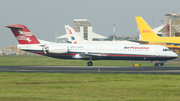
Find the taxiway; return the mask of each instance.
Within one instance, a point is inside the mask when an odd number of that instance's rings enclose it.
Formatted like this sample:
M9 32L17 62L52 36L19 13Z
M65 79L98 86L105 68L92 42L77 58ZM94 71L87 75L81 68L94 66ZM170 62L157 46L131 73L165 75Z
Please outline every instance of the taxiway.
M180 67L163 67L145 66L136 67L134 66L0 66L0 72L21 72L32 73L37 72L54 73L120 73L137 74L174 74L179 75L180 73Z

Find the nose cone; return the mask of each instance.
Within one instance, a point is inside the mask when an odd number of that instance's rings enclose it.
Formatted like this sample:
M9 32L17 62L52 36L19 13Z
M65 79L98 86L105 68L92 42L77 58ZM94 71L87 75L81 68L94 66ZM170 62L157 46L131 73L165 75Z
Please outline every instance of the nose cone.
M179 56L174 52L170 51L166 54L166 60L170 60L175 59Z
M172 52L171 55L172 59L174 59L178 57L178 56L179 55L174 52Z

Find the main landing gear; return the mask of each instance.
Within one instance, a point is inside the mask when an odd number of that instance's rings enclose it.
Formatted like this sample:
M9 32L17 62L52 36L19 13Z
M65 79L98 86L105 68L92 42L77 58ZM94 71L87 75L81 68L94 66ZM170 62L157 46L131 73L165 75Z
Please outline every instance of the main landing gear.
M88 62L87 63L88 66L92 66L94 64L90 61Z
M164 66L164 63L155 63L154 66Z
M94 64L90 61L92 61L92 59L91 57L89 62L87 62L88 67L89 66L92 66Z

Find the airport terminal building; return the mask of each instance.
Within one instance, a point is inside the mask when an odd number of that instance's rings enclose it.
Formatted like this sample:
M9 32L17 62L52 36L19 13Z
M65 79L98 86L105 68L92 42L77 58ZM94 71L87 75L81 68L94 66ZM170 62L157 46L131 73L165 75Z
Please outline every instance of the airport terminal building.
M172 13L174 14L168 14L164 15L166 16L166 24L160 24L162 25L152 30L159 36L164 37L180 37L180 14Z

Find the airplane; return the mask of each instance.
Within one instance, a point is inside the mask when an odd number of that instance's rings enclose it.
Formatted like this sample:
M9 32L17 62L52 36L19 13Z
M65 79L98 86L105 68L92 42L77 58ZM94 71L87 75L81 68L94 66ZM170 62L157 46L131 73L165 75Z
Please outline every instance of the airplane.
M139 28L142 39L140 39L137 41L132 41L134 42L138 42L144 44L151 44L162 45L168 47L170 49L180 49L180 37L160 37L154 33L154 32L150 27L144 20L142 17L135 17L137 24Z
M39 42L39 41L30 31L26 26L19 24L15 24L17 25L9 25L5 27L10 28L14 35L18 41L18 43L17 48L21 50L51 57L61 59L75 59L90 60L87 63L88 67L93 65L92 60L135 60L154 61L165 61L177 58L177 54L169 50L167 47L158 45L134 45L106 44L82 44L62 43L47 43ZM164 63L159 63L155 65L164 65Z
M74 30L73 28L68 25L65 25L65 29L68 36L68 41L66 42L73 43L84 43L99 44L134 44L138 45L140 43L137 43L125 40L121 41L92 41L82 40L79 36Z

